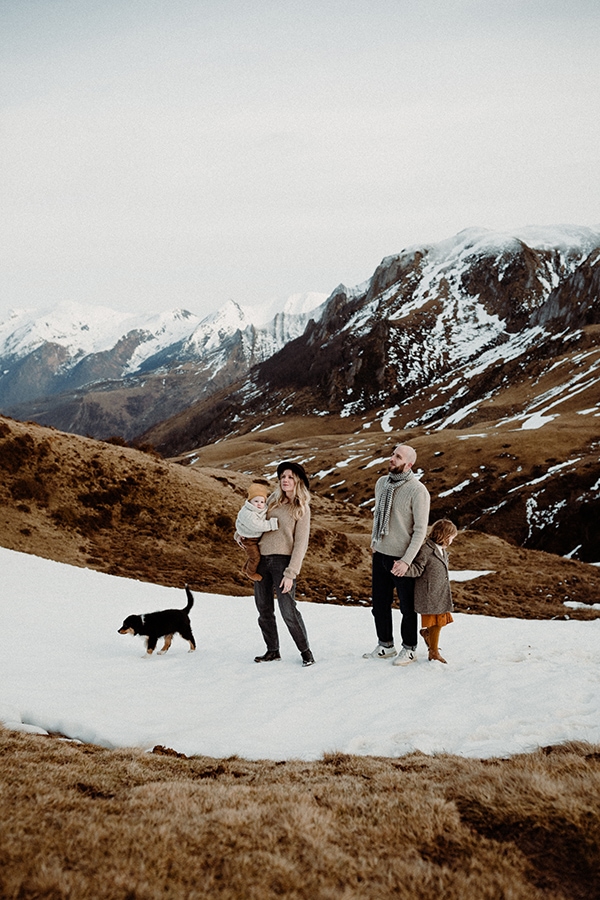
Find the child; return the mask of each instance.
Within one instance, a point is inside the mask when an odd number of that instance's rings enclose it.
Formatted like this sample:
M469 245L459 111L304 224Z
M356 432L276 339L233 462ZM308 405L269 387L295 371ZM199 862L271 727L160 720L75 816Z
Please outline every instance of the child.
M239 512L236 521L236 529L235 540L246 551L247 559L241 571L253 581L262 581L262 576L256 572L260 559L259 540L264 532L278 530L278 518L266 519L268 490L266 485L258 483L251 483L248 493L248 498Z
M446 663L439 650L439 639L441 628L453 621L451 613L453 609L448 571L448 558L447 549L459 531L449 519L441 519L434 522L430 533L407 571L405 576L415 578L415 611L421 614L423 626L420 631L428 647L430 660L436 660L442 663Z

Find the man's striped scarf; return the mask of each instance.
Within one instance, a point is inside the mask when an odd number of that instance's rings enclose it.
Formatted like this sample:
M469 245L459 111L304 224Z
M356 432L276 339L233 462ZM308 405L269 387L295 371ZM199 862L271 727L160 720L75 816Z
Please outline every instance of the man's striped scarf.
M399 487L413 477L412 471L408 470L407 472L393 473L388 474L386 482L374 510L374 541L378 541L388 533L389 529L389 524L393 500L395 492Z

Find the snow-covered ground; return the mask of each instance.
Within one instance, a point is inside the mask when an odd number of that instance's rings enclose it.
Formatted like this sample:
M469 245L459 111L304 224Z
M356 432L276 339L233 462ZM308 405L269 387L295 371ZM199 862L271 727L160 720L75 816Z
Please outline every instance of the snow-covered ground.
M183 590L154 586L1 549L2 589L0 600L0 720L9 727L33 731L48 730L108 747L165 745L189 755L317 759L326 751L396 756L418 749L429 754L443 751L473 757L503 756L558 742L577 739L600 744L600 621L535 621L460 615L442 633L441 644L449 665L428 662L421 644L418 662L405 668L361 657L376 645L371 609L303 603L302 609L318 664L305 670L284 626L280 627L282 662L255 665L253 655L263 651L253 600L197 593L191 619L199 649L190 655L187 642L176 636L169 653L143 660L143 640L116 633L125 615L186 604Z

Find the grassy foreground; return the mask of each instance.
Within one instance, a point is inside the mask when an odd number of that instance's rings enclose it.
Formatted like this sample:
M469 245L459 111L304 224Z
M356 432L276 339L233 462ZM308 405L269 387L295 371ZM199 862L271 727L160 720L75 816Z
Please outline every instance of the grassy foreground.
M503 760L470 760L457 757L415 754L397 759L330 755L311 763L180 757L163 747L148 753L130 749L118 751L0 730L0 897L5 898L69 898L73 900L152 900L156 898L242 898L250 900L285 898L332 900L421 898L534 900L541 897L574 900L600 897L600 748L576 743Z

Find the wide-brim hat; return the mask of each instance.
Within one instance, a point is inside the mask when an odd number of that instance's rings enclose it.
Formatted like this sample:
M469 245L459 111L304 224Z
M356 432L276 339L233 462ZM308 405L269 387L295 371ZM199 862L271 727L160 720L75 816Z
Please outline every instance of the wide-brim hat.
M310 489L309 480L307 475L302 465L292 461L283 461L278 465L277 472L277 476L279 479L286 469L290 470L303 482L307 489Z

